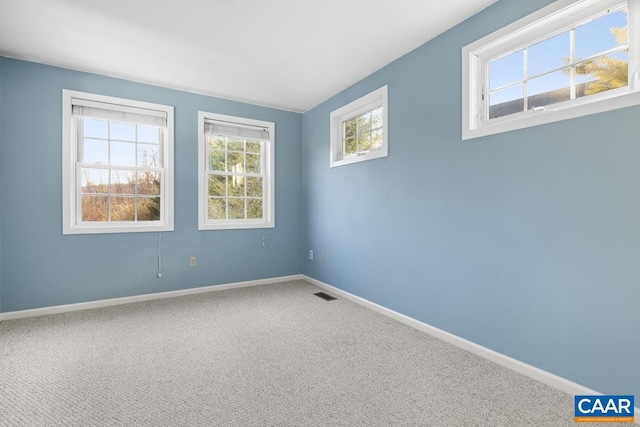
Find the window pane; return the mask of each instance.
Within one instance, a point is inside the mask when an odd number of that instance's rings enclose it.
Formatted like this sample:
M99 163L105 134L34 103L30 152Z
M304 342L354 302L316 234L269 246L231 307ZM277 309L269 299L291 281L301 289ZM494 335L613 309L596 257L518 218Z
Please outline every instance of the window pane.
M127 123L109 122L110 128L110 139L114 140L129 141L135 141L136 134L135 131L136 125Z
M356 123L357 121L357 130L358 134L366 133L370 131L371 127L371 113L367 113L357 117Z
M138 125L137 128L137 141L142 142L155 144L159 143L159 127L154 127Z
M245 214L244 210L245 206L245 199L239 198L229 198L228 207L228 219L245 219Z
M261 147L262 143L263 142L259 141L248 140L246 144L246 152L251 153L261 153Z
M135 221L135 210L136 208L135 203L135 199L132 197L111 197L111 221Z
M522 83L518 85L494 92L490 94L490 108L489 117L492 118L500 117L520 112L524 110L523 87Z
M528 86L528 109L550 105L570 99L570 76L568 68L566 71L558 71L529 81Z
M160 195L161 179L160 174L156 172L147 171L137 172L138 184L137 193L141 195Z
M242 139L233 139L229 138L227 141L227 150L234 151L244 151L244 140Z
M259 219L263 218L263 203L261 199L247 199L247 219Z
M160 197L148 198L142 198L138 197L137 200L137 217L138 221L156 221L160 220Z
M568 65L570 54L570 33L566 32L532 46L528 50L528 77L534 76L560 67Z
M81 161L85 163L102 164L106 165L109 163L108 156L108 140L101 140L85 138L83 146L83 157Z
M104 169L81 168L81 177L82 193L98 193L107 194L109 191L109 177L108 170Z
M247 195L249 197L262 197L263 193L263 179L256 177L246 177Z
M120 170L111 170L111 194L134 194L136 189L135 184L135 180L136 176L134 171Z
M209 145L210 150L225 150L225 142L223 137L216 136L212 137L208 135L207 138Z
M160 156L160 149L159 145L153 144L137 144L137 165L145 167L161 167Z
M82 195L82 221L108 221L108 198L105 196L100 196Z
M610 56L602 57L592 61L582 64L577 67L577 72L582 78L576 88L576 98L626 86L628 85L628 59L626 53L619 53Z
M209 151L209 167L211 171L226 171L225 160L225 151Z
M627 45L628 31L628 20L626 10L619 10L603 16L588 23L576 27L576 54L577 58L585 58L608 50L620 45Z
M246 157L247 164L246 165L246 172L249 173L260 173L262 172L261 163L261 156L259 155L251 154L247 154Z
M227 171L235 173L245 173L244 166L244 153L227 152Z
M375 129L382 128L383 124L383 111L382 107L380 107L372 111L371 126L372 129Z
M344 157L348 157L356 154L357 150L357 141L355 137L354 138L350 138L346 140L345 139L345 144Z
M240 196L245 197L245 185L244 176L230 176L227 181L228 187L228 196Z
M524 55L523 51L518 51L504 57L491 61L489 65L490 89L497 88L507 84L523 80Z
M343 123L344 131L344 138L346 139L351 138L355 138L356 134L356 120L354 119L350 119L352 120L348 120Z
M208 219L226 219L226 204L225 199L221 198L210 198L208 201Z
M126 142L116 142L112 141L111 146L110 161L111 165L126 166L136 166L135 144Z
M358 152L367 152L371 150L371 136L370 132L362 135L361 134L358 138L358 144L357 148Z
M375 130L377 131L372 132L372 149L374 150L379 149L382 147L383 143L383 130L381 129Z
M222 197L226 196L226 183L227 177L222 175L209 175L209 184L208 189L209 187L208 194L210 196L218 196Z
M87 119L83 119L83 131L84 137L99 138L108 139L108 122L103 120L99 120L86 118Z

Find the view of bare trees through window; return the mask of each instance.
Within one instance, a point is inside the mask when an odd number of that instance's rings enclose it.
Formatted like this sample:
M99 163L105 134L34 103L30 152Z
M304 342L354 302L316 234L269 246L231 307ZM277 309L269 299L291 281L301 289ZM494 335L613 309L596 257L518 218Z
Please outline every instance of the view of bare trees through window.
M496 118L528 110L537 110L553 104L599 93L628 85L628 8L621 7L589 20L571 29L489 62L489 118Z
M160 193L162 179L160 167L162 163L160 142L161 129L157 127L85 118L82 121L83 142L79 147L79 169L81 184L81 208L83 221L115 222L124 221L160 221L161 198Z

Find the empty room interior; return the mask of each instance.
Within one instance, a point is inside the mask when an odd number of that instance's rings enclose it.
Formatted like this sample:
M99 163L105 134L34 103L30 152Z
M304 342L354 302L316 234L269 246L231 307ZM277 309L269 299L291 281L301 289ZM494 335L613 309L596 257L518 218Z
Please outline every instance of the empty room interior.
M191 425L365 426L378 425L570 426L579 421L636 422L640 387L640 0L514 0L313 2L241 0L162 2L140 1L0 0L0 426ZM600 394L624 399L615 409L593 405Z

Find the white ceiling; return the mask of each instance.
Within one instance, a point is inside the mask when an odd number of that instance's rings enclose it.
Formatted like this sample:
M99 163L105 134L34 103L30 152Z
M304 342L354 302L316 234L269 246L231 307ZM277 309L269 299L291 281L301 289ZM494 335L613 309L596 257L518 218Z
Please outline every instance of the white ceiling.
M486 7L496 0L238 0L0 0L0 55L127 79L161 86L294 111L304 112Z

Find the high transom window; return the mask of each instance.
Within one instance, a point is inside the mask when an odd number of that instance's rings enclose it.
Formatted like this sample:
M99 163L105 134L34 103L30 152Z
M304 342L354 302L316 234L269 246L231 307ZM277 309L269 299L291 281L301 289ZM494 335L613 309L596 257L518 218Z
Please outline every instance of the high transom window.
M550 105L622 87L628 86L628 8L624 4L583 21L570 29L536 43L489 61L488 102L488 118L491 119L528 110L543 109Z
M361 161L388 156L387 125L387 85L332 112L330 116L330 167L340 166Z
M127 100L69 91L64 91L65 121L65 217L64 222L65 233L96 233L134 231L156 231L172 229L171 218L172 202L171 141L169 125L172 115L172 108Z
M564 1L560 0L514 24L463 48L463 139L505 131L631 105L639 101L638 97L623 99L638 90L637 77L634 73L637 61L637 15L638 1L602 0Z

